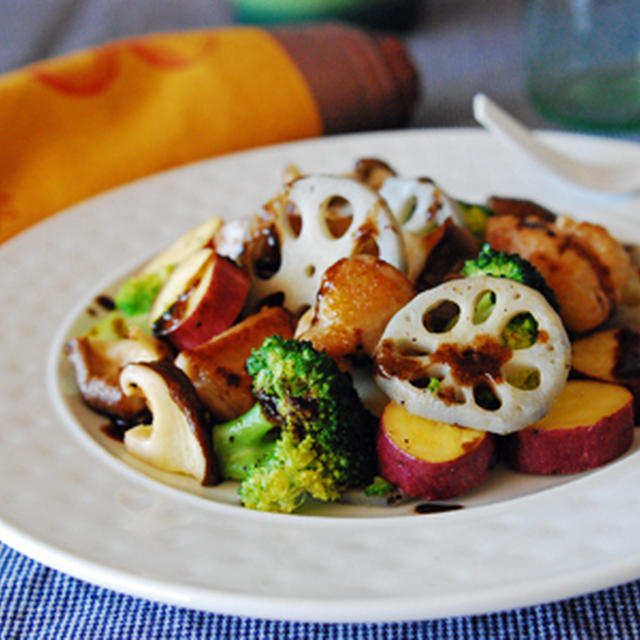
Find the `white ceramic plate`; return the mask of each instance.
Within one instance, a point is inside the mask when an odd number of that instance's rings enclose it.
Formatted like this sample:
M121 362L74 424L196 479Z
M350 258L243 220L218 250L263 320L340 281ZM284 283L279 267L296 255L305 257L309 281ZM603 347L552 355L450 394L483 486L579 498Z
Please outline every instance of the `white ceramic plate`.
M202 491L192 483L152 472L123 455L120 444L102 436L101 421L79 403L60 349L66 336L83 323L95 297L186 229L212 215L246 215L275 191L284 167L293 161L305 171L344 172L361 156L386 158L402 174L431 176L455 197L478 201L492 194L532 198L556 211L606 223L617 237L639 241L640 198L598 196L564 185L537 172L477 130L428 130L347 136L279 146L233 155L159 175L89 200L29 230L0 248L0 303L3 307L0 359L0 536L5 542L48 565L94 583L150 599L217 612L261 617L319 621L389 621L473 614L563 598L639 577L640 463L637 443L628 455L598 471L560 479L535 479L498 470L482 487L460 501L466 508L436 515L415 515L414 504L394 506L337 505L290 516L250 512L237 506L232 486ZM639 155L637 146L584 137L550 135L547 140L571 152L604 161Z

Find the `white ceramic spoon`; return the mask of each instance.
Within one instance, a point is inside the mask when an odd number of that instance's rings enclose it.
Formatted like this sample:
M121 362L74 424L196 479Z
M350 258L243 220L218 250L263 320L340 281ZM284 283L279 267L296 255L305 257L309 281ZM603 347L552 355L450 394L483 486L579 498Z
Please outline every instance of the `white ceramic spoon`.
M533 160L540 166L572 183L597 191L616 193L629 193L640 191L640 163L630 163L602 166L585 163L567 156L547 146L537 138L523 125L483 94L475 94L473 101L473 111L476 121L505 143Z

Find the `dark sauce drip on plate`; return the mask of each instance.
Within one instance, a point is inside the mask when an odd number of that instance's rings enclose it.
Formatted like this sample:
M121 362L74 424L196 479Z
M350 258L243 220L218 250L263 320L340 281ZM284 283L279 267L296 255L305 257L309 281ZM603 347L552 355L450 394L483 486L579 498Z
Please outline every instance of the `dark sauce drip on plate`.
M100 295L95 299L95 303L104 309L108 311L112 311L116 308L115 301L110 297L106 295Z
M462 509L464 505L456 504L442 504L426 502L427 503L421 503L415 506L414 512L418 514L431 514L440 513L458 510Z

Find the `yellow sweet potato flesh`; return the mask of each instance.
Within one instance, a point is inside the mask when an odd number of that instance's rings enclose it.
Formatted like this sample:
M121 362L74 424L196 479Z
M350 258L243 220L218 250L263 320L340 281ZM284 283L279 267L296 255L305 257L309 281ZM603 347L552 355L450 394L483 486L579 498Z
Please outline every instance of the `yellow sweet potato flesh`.
M574 342L572 346L572 366L576 372L588 377L606 381L615 381L612 371L615 363L617 346L616 329L611 329L598 332Z
M399 488L405 495L430 500L448 499L472 490L486 478L492 465L495 451L495 435L488 433L460 427L411 415L400 405L390 402L383 413L377 440L377 449L380 474Z
M633 440L633 396L626 388L608 383L590 380L568 382L553 407L543 419L522 430L507 436L503 444L502 451L506 462L515 469L523 472L547 475L576 473L601 466L622 455L631 447Z
M434 463L444 462L455 459L477 446L485 435L484 432L424 418L413 415L408 412L399 404L391 403L386 408L382 417L383 423L388 436L396 445L415 458Z
M627 404L632 402L632 395L625 387L594 381L580 381L576 380L568 382L549 412L539 421L528 428L539 430L557 430L593 426L604 418L614 415Z

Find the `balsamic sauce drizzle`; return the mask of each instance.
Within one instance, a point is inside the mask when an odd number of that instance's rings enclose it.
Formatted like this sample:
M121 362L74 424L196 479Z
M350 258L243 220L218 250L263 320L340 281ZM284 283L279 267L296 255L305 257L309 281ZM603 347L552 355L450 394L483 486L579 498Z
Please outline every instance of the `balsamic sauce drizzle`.
M462 509L464 505L456 504L448 504L436 503L424 502L426 503L421 503L415 506L414 511L417 514L431 514L440 513L458 510Z

